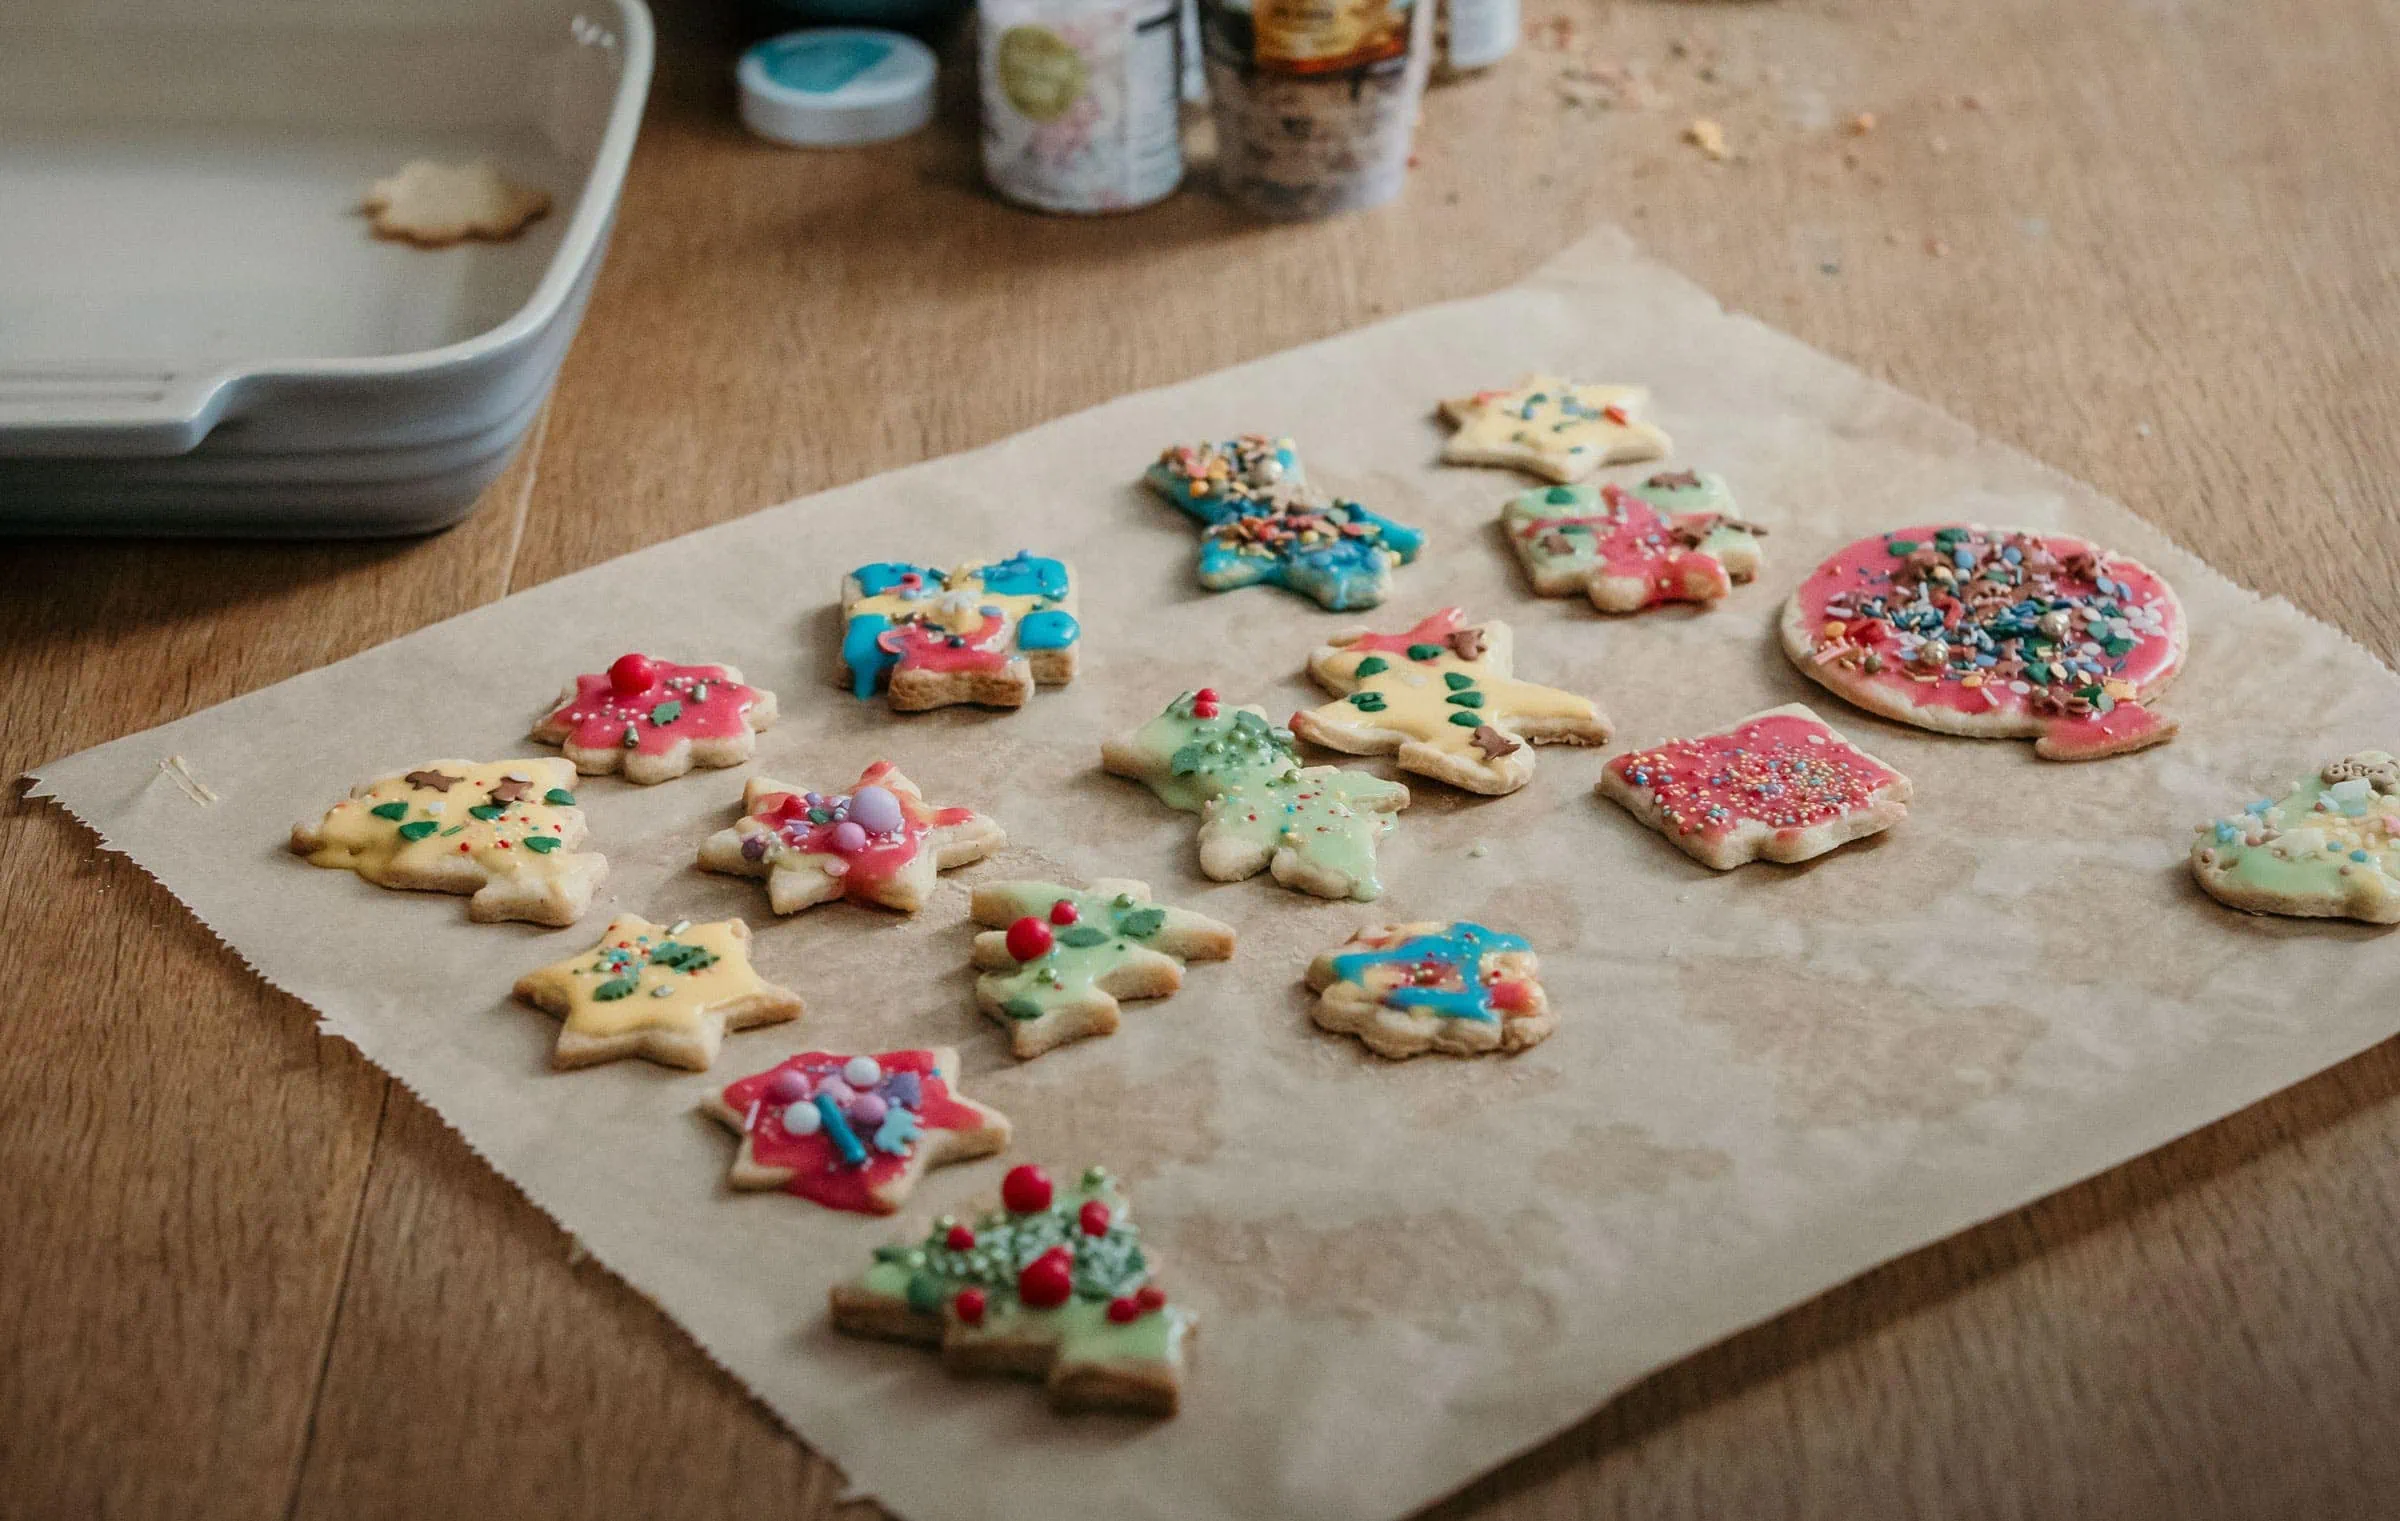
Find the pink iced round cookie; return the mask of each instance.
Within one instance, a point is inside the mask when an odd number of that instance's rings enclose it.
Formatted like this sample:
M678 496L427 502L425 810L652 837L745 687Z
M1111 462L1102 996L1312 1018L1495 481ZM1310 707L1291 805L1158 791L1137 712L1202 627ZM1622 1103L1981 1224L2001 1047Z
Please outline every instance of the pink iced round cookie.
M1787 652L1802 672L1850 702L1886 717L1939 732L1979 738L2033 738L2038 756L2054 760L2096 759L2144 748L2171 738L2177 727L2147 706L2181 667L2188 639L2183 610L2172 589L2147 566L2069 535L1951 523L1902 529L1857 540L1822 563L1795 591L1784 608L1780 631Z

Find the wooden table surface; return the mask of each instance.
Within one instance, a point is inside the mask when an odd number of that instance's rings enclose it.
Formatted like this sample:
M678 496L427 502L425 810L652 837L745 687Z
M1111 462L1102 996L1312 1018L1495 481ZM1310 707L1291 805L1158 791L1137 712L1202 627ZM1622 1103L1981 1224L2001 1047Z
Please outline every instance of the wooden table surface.
M199 709L601 559L836 483L998 438L1048 417L1520 277L1595 221L1613 219L1725 298L2103 487L2238 578L2343 627L2388 660L2400 649L2400 384L2400 11L2380 0L1810 0L1739 4L1531 0L1537 40L1502 70L1435 93L1403 205L1299 229L1247 226L1198 187L1140 215L1085 223L1017 214L980 194L963 69L932 132L877 149L811 155L750 142L732 121L721 5L666 6L659 77L611 256L542 431L462 527L424 542L330 545L7 543L0 613L0 765L8 772ZM818 1517L840 1513L841 1480L483 1166L426 1109L251 976L165 893L44 804L0 811L9 1038L0 1043L0 1515ZM2391 1043L2151 1156L1874 1272L1642 1383L1585 1423L1438 1508L1452 1517L2384 1517L2400 1501L2400 1049ZM1695 116L1721 122L1736 156L1716 164L1681 139Z

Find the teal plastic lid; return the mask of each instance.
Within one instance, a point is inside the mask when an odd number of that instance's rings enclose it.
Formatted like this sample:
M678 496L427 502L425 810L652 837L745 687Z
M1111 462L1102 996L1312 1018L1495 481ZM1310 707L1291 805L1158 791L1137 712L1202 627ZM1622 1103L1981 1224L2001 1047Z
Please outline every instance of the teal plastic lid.
M807 146L856 145L898 138L926 125L933 109L936 68L934 53L920 41L899 33L867 28L822 28L784 34L753 46L742 55L737 71L742 122L753 132L779 142Z

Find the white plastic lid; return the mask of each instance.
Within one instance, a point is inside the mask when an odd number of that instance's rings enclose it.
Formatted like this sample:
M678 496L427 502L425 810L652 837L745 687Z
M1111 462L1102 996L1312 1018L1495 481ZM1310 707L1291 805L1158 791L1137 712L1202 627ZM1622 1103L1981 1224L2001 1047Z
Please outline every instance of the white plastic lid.
M933 106L936 69L934 53L918 40L895 32L861 28L823 28L788 33L757 44L742 54L737 71L742 121L751 131L775 141L804 146L854 145L883 141L915 132L929 121Z

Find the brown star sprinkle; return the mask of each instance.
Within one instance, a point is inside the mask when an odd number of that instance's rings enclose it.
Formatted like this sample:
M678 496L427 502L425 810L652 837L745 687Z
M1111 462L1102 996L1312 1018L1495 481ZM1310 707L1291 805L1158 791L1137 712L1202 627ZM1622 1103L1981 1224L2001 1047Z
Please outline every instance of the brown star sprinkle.
M1453 651L1461 660L1472 661L1480 659L1486 648L1484 632L1480 627L1467 627L1455 631L1447 641ZM1512 742L1509 749L1515 748Z
M421 769L407 772L402 779L408 786L444 792L462 779L437 770Z
M1520 748L1517 742L1489 724L1477 727L1471 736L1471 742L1483 753L1487 760L1495 760Z

